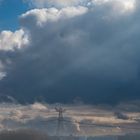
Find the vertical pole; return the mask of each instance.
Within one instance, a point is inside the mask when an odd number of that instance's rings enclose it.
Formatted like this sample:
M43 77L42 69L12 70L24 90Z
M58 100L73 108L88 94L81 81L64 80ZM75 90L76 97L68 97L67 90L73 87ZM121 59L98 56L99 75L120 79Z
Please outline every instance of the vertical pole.
M58 118L57 122L58 120L56 132L56 136L61 136L64 131L63 118L63 114L65 111L66 110L61 107L56 107L55 109L57 113L58 111Z

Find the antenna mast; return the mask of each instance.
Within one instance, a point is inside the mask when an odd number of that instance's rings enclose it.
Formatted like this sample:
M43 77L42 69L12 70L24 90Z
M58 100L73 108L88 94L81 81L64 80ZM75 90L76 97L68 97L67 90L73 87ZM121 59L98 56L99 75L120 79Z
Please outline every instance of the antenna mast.
M60 107L55 107L56 112L58 112L58 122L57 126L56 135L58 136L62 135L64 131L63 118L63 113L67 110L63 109L60 105Z
M63 114L66 110L61 107L55 107L56 112L58 112L58 120L63 120Z

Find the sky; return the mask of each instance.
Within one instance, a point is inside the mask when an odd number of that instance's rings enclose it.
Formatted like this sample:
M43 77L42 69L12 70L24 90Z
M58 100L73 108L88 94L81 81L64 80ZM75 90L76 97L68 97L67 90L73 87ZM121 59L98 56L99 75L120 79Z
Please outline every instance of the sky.
M140 24L139 15L140 11L139 6L139 0L55 0L1 0L0 3L0 93L1 97L5 97L9 96L22 103L33 102L36 100L41 100L52 103L59 102L66 103L77 102L81 101L87 103L95 104L100 103L115 104L126 101L139 100L140 98L140 58L139 54L140 50L139 45L140 47L139 37L140 33L139 22Z
M1 0L0 9L0 28L1 32L3 30L11 30L13 31L19 28L19 23L18 16L24 12L26 12L29 8L29 7L26 3L21 0L11 0L13 1L7 0Z

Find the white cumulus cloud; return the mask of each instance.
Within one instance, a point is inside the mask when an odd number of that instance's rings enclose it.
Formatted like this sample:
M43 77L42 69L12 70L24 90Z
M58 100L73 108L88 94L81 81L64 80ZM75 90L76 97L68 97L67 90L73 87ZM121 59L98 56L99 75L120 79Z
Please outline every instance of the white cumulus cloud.
M31 5L38 8L53 7L65 7L74 6L78 6L81 5L79 6L93 7L97 5L111 4L117 12L121 10L121 12L131 11L135 8L136 0L27 0L29 1L25 0L23 0L29 3Z
M76 16L81 15L87 12L89 10L85 7L80 6L78 7L71 7L63 8L59 10L55 8L51 8L47 9L46 8L42 9L34 9L27 12L21 15L21 20L25 21L25 24L30 24L32 26L31 24L35 23L37 25L42 26L42 25L47 23L48 22L54 22L59 20L60 19L64 19L71 18Z
M23 30L21 29L14 32L8 31L2 31L0 34L0 50L7 51L14 51L15 49L19 49L28 44L28 39Z
M27 45L29 44L28 35L25 34L24 30L21 29L14 32L10 31L4 31L0 32L0 51L1 55L0 60L0 80L2 80L5 76L6 78L7 74L6 69L7 65L11 63L11 61L6 54L6 53L10 52L14 53L17 50L19 50L23 48Z

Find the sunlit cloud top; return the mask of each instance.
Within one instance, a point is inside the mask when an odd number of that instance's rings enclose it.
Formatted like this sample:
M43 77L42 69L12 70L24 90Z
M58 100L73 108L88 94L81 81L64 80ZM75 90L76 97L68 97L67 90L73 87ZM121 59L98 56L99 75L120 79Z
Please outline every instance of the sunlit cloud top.
M125 11L127 11L134 10L135 6L135 4L136 0L30 0L28 1L30 5L41 8L50 7L61 7L76 6L80 5L82 6L86 6L88 7L93 6L98 4L99 5L112 3L114 6L117 5L118 5L118 9L119 7ZM28 2L26 0L24 1Z

